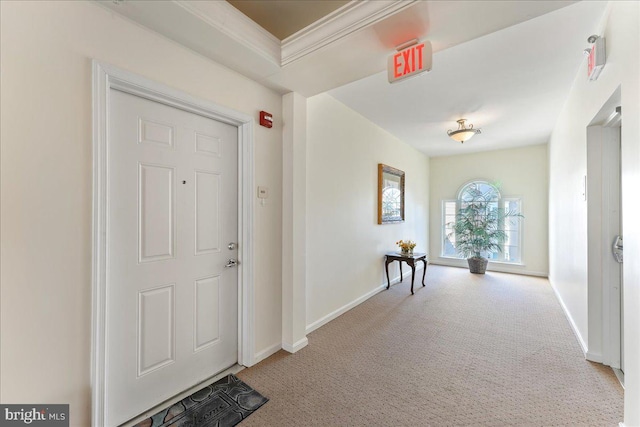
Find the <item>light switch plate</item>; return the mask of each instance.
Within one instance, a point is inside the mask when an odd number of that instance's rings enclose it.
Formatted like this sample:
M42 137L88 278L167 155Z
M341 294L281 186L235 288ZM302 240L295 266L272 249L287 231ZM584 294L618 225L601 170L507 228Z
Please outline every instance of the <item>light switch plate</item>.
M259 186L258 189L258 198L260 199L264 199L268 198L268 188L263 186Z

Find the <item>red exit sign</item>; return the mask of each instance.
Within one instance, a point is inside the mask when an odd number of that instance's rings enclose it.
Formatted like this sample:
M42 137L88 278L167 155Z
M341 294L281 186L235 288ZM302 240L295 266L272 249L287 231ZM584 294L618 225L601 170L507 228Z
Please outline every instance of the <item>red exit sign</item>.
M593 44L589 52L587 72L589 80L594 81L598 78L606 62L605 38L599 36Z
M432 49L430 41L413 44L408 47L399 50L388 58L388 80L391 84L425 72L431 71L432 65Z

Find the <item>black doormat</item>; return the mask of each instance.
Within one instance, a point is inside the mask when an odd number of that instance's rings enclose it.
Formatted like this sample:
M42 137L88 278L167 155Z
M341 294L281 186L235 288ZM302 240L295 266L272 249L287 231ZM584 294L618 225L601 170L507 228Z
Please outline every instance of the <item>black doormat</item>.
M138 423L135 427L230 427L235 426L269 400L232 374L204 388L166 409Z

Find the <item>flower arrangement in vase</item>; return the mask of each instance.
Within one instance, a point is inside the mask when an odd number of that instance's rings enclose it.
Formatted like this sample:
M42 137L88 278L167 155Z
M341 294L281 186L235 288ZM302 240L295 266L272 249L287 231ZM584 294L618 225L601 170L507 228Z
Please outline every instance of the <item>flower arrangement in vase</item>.
M405 255L409 255L413 254L413 249L415 248L416 244L416 243L411 240L400 240L395 243L400 247L401 253Z

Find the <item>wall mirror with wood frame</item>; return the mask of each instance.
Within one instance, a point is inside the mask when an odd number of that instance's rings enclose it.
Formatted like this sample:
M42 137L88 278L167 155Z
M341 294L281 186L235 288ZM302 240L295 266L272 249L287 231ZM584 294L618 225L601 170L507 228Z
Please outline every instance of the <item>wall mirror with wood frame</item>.
M405 220L405 201L404 197L405 179L405 172L384 164L378 164L378 224L382 224L402 222Z

